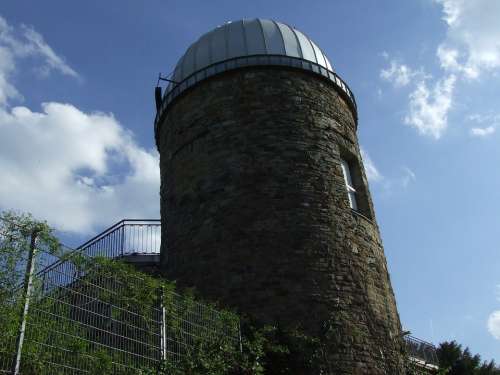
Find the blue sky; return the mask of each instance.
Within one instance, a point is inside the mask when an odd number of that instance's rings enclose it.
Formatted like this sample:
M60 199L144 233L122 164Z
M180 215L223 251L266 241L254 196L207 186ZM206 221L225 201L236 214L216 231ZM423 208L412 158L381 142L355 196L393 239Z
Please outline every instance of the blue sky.
M226 21L254 17L272 18L290 24L307 34L324 50L338 74L345 79L356 96L359 109L359 136L402 322L415 336L434 342L455 339L486 359L493 358L500 363L500 186L499 109L500 65L500 2L488 0L339 1L296 2L292 1L87 1L83 2L18 0L0 3L0 207L28 211L56 226L64 238L74 245L123 217L159 218L159 185L158 156L153 141L154 89L158 72L169 73L186 48L203 33Z

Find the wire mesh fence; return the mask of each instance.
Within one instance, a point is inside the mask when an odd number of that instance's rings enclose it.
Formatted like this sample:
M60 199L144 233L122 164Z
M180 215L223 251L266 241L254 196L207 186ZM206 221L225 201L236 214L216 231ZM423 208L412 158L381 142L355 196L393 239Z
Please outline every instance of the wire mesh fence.
M0 373L19 374L139 374L154 374L162 362L177 363L202 341L222 337L234 347L241 347L239 320L236 315L217 310L186 296L175 293L172 285L142 273L116 260L123 259L132 254L156 254L159 250L160 225L158 221L136 220L121 221L75 250L58 245L56 252L48 243L38 242L31 250L33 231L21 229L17 231L3 225L0 216ZM405 342L411 364L424 369L437 369L436 349L433 345L406 335ZM22 331L24 336L23 345L19 345ZM27 284L27 275L33 275ZM32 258L33 270L29 272Z
M18 354L20 332L24 319L25 327L19 370L19 374L136 374L141 371L155 371L163 360L175 361L185 355L190 346L205 338L223 335L239 346L239 320L232 314L227 314L174 292L172 287L115 261L104 261L85 252L62 251L62 256L49 251L42 247L35 247L34 268L31 289L28 296L25 288L1 288L0 308L0 373L14 373ZM29 262L24 251L7 266L17 271L20 282ZM26 306L29 297L29 306L24 317L22 313ZM101 241L100 249L106 248ZM108 244L114 243L108 239Z

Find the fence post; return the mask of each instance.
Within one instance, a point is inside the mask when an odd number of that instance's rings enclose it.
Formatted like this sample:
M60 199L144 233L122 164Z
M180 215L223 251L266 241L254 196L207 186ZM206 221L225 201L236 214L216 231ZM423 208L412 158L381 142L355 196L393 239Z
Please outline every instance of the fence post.
M238 319L238 333L239 345L240 353L243 353L243 344L241 328L241 321L242 320Z
M165 292L162 287L161 300L161 309L162 337L163 347L162 358L165 362L167 359L167 312L165 308Z
M20 370L22 350L26 328L26 323L32 289L36 249L36 240L40 229L34 228L31 234L31 237L28 258L24 277L23 290L23 294L24 306L21 315L21 322L18 335L16 339L16 356L12 372L13 375L18 375Z
M164 365L167 358L167 340L166 335L167 331L166 326L166 319L165 296L165 291L163 287L164 286L160 286L159 294L160 298L160 355L160 360L158 363L158 373L160 372Z

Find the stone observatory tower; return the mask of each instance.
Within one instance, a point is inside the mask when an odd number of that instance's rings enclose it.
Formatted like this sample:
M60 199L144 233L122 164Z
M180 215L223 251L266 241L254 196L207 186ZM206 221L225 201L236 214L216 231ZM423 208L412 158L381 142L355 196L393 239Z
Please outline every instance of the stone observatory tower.
M264 323L276 323L283 327L298 327L310 335L324 337L331 374L401 374L401 327L356 134L358 122L355 98L347 85L337 74L323 51L303 33L285 24L264 18L226 23L205 34L189 47L178 63L164 94L157 93L156 142L160 154L162 239L161 258L162 270L182 287L194 287L204 296L249 315Z

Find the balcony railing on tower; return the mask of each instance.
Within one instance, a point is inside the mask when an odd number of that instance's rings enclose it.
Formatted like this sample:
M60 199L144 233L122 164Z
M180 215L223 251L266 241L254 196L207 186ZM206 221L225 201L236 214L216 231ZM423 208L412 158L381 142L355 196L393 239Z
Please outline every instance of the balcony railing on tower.
M113 225L75 249L73 252L92 257L98 256L107 258L118 259L123 259L132 262L136 260L143 264L154 264L159 262L159 258L161 241L161 221L158 219L124 219ZM51 260L50 257L43 260L44 267L38 272L43 273L58 265L61 261L54 257Z
M109 258L116 258L134 254L159 254L161 241L161 220L155 220L129 219L125 219L110 227L80 246L77 250L83 252L89 256L101 256Z
M405 336L404 341L405 339L406 350L408 354L410 362L416 366L420 368L428 370L432 373L432 371L437 371L439 364L436 351L436 347L432 344L428 342L424 341L412 336Z

